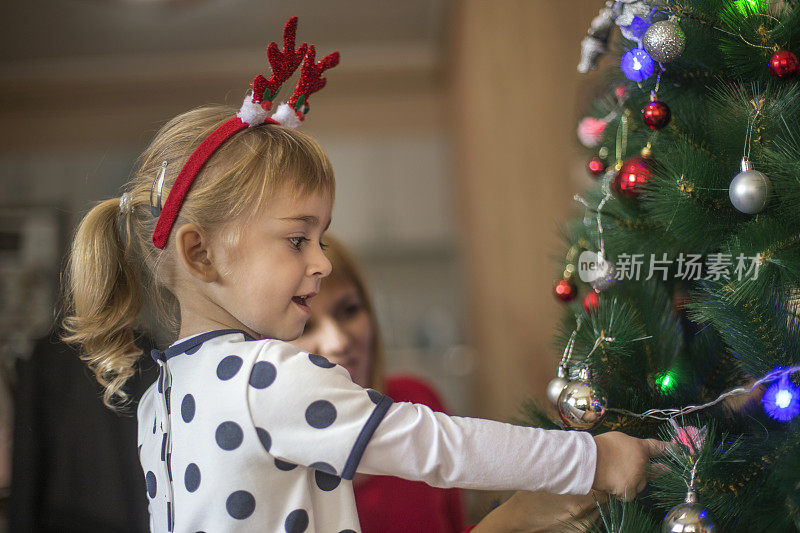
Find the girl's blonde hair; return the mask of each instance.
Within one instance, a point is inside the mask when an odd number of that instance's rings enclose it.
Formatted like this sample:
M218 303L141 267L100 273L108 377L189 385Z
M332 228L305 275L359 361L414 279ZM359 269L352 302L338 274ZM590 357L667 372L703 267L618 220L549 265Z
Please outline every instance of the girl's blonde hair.
M372 341L369 380L368 386L382 392L384 391L384 349L375 311L365 280L355 260L340 241L328 233L324 239L327 246L325 253L332 265L331 274L325 279L321 290L325 290L325 285L352 284L355 288L369 316L373 332Z
M164 161L168 162L162 196L162 205L176 177L194 149L213 131L237 112L234 108L210 105L177 116L162 127L140 158L134 176L124 187L130 196L131 212L120 211L119 197L101 201L88 212L78 226L70 249L64 286L63 341L78 345L81 355L104 387L104 403L111 408L129 399L123 388L142 352L134 343L134 328L154 331L142 318L143 307L158 320L158 324L174 340L179 328L176 282L177 257L169 243L162 251L153 245L152 237L158 217L151 215L150 202L151 187ZM298 131L271 124L244 129L224 143L208 161L193 183L182 205L172 231L186 223L193 223L209 233L224 236L226 245L236 246L248 218L256 214L277 191L286 190L298 196L319 192L333 198L335 186L333 170L327 155L312 138Z

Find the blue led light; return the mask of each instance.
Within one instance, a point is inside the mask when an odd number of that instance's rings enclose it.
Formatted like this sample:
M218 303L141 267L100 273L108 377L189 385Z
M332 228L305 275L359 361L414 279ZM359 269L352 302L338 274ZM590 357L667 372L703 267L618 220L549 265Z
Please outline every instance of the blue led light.
M762 399L762 405L769 416L776 420L784 422L792 419L800 413L800 388L792 384L785 375L777 382L772 384L766 391Z
M628 32L637 39L633 40L641 40L644 34L651 24L648 17L646 20L636 16L632 19L632 23L628 27Z
M622 57L620 66L623 72L628 79L635 82L640 82L645 80L653 74L655 66L653 60L645 50L641 48L634 48L625 53Z

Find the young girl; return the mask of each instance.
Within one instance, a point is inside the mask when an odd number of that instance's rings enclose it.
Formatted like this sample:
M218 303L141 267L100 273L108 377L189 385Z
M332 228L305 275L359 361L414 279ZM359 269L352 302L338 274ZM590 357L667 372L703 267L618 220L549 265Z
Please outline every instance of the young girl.
M145 151L123 198L103 201L88 212L76 232L69 259L67 341L79 344L86 360L106 389L104 399L108 405L127 398L123 388L140 353L133 343L132 329L146 300L167 313L164 326L179 322L178 341L163 351L152 351L161 375L142 397L138 408L140 457L146 482L152 531L359 531L351 481L356 472L420 480L434 486L586 494L591 488L631 497L645 486L648 461L661 445L613 432L597 437L574 431L548 431L485 420L445 416L422 405L400 402L353 383L345 369L284 342L299 337L310 314L308 303L332 268L323 251L322 237L330 222L334 190L333 172L327 156L311 138L286 126L298 123L308 109L308 95L325 85L319 74L337 62L333 55L315 63L313 46L294 49L294 18L287 23L283 53L270 46L271 79L257 77L240 111L219 107L205 107L177 116L163 127ZM265 117L279 86L303 60L299 87L273 120Z

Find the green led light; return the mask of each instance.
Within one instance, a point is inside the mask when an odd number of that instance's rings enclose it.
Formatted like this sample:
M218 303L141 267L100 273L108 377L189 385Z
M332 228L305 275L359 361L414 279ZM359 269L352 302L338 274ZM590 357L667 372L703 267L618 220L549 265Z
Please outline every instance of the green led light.
M733 7L740 13L744 15L750 14L756 12L761 12L767 0L734 0L732 3Z
M668 393L674 388L677 383L675 373L672 371L658 373L655 378L655 383L658 390L662 393Z

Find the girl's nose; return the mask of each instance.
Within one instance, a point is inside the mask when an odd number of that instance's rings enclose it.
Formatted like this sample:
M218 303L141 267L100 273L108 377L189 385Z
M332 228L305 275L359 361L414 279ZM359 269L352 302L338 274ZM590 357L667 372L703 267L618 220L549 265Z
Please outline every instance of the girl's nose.
M321 247L317 246L313 257L308 265L308 273L309 277L316 277L323 278L328 276L332 270L332 266L330 261L324 253Z

